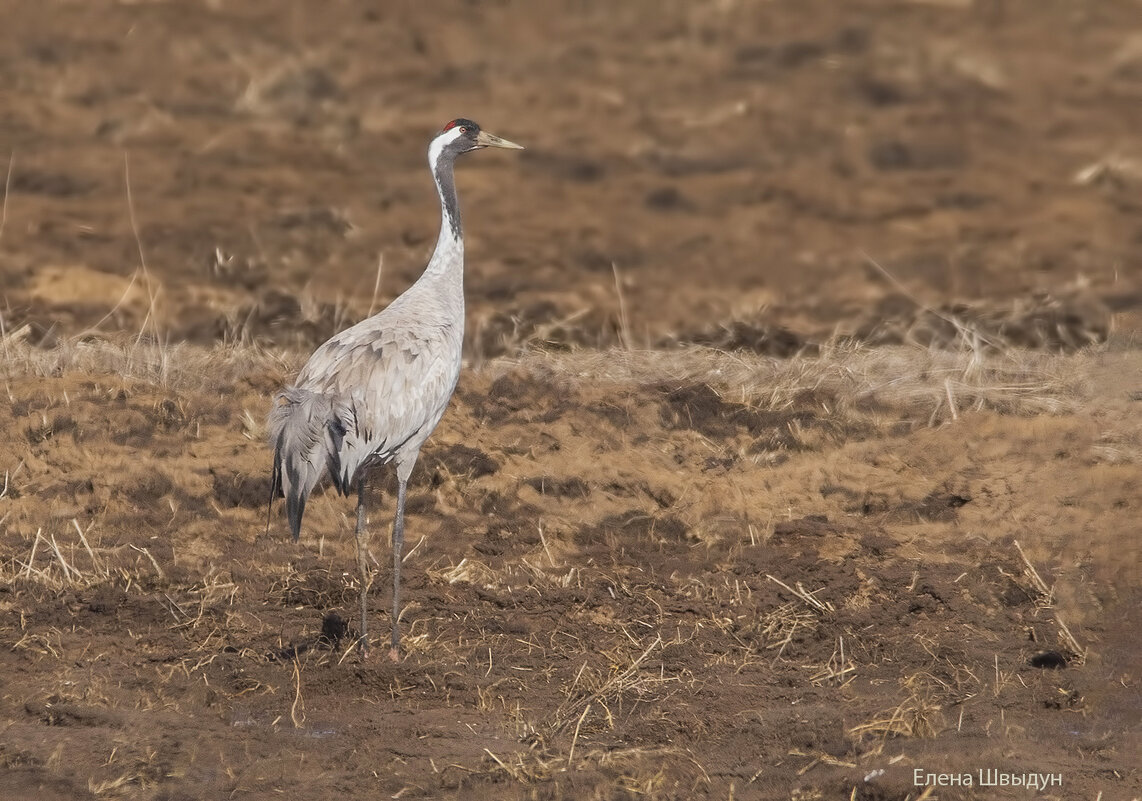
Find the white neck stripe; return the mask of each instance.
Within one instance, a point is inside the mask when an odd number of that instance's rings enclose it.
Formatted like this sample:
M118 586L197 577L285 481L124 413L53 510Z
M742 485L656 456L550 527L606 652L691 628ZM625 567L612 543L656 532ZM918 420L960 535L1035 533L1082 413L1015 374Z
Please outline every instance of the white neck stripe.
M435 170L437 166L442 150L462 135L459 125L438 135L431 143L428 152L428 158L431 170Z

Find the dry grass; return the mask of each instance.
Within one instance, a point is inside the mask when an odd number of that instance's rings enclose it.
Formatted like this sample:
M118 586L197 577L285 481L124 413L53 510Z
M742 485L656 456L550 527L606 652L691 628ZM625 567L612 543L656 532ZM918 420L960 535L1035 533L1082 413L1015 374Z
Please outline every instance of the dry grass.
M523 368L571 381L619 384L643 384L666 381L680 384L707 383L729 400L774 409L789 407L810 392L849 406L874 406L913 415L927 411L930 422L954 418L962 411L986 409L1017 414L1059 413L1070 410L1085 393L1082 377L1088 354L1061 355L1015 350L992 355L980 350L947 351L908 346L871 348L850 344L838 344L823 348L819 354L782 360L696 348L665 351L617 351L532 354L513 363Z
M588 663L584 662L567 692L565 701L556 712L551 727L551 734L557 734L575 722L575 733L572 745L572 750L583 722L594 704L600 707L606 720L610 721L612 717L610 705L621 701L624 695L641 693L649 687L667 681L666 677L649 675L639 669L642 664L654 650L664 643L659 636L635 658L628 654L624 654L614 661L610 674L603 678L590 669Z
M44 534L42 529L37 530L27 554L9 558L0 564L0 577L10 584L31 583L56 591L71 587L88 587L127 577L125 568L111 566L115 555L108 549L93 549L78 521L72 520L77 537L70 540L52 533Z
M708 384L729 401L772 410L786 409L808 397L820 400L824 414L861 408L934 423L957 418L961 412L984 409L1013 414L1061 413L1072 409L1085 394L1083 376L1091 355L1084 353L1064 355L1015 350L991 354L976 349L951 352L907 346L873 348L839 344L822 348L819 354L781 360L696 347L662 351L625 350L553 352L535 351L515 358L493 360L477 369L492 376L510 370L571 383L642 385L659 383ZM210 388L230 386L258 372L286 381L305 355L241 344L208 348L186 345L143 348L138 337L85 337L62 340L49 350L32 346L13 333L3 339L7 357L0 369L0 379L57 376L70 371L99 375L111 374L161 387L202 387L204 375Z
M891 710L887 710L877 715L871 720L853 727L849 729L849 735L858 740L870 738L882 745L890 738L901 737L934 738L942 729L941 706L926 694L913 694Z
M1054 589L1046 584L1035 567L1026 555L1018 540L1014 540L1014 544L1025 567L1025 573L1036 590L1036 602L1039 608L1051 612L1059 630L1059 638L1065 645L1080 661L1084 661L1086 657L1086 649L1080 645L1054 606Z
M283 373L295 365L282 354L252 345L205 347L178 344L147 348L137 338L125 335L107 336L90 335L62 340L49 349L26 344L16 331L5 340L6 358L0 368L0 379L9 380L20 378L53 377L73 372L99 376L111 375L153 386L167 388L216 388L232 386L242 378L258 372Z

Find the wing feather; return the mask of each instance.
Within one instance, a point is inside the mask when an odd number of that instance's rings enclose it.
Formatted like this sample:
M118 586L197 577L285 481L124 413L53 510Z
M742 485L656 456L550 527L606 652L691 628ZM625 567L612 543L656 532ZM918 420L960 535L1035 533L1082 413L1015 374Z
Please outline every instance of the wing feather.
M459 338L446 330L435 336L432 331L378 326L373 317L336 336L316 351L299 375L296 386L340 401L335 406L344 432L338 455L339 485L349 487L356 471L371 460L388 462L402 447L419 447L439 422L457 381L459 370Z

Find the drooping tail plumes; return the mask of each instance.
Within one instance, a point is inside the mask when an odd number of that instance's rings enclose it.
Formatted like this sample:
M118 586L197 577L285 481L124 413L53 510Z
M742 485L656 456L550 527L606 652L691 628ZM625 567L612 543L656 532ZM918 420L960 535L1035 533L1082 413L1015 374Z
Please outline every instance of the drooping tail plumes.
M340 490L345 491L340 485L340 452L345 430L340 418L338 404L329 397L295 387L288 387L276 396L269 415L270 442L275 450L272 475L271 502L280 489L285 494L287 514L294 540L298 541L307 499L322 476L328 471Z

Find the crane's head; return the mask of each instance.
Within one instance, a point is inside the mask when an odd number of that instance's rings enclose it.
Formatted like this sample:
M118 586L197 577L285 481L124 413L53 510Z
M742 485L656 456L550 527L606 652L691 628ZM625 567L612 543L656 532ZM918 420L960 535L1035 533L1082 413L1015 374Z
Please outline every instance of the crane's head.
M468 119L460 118L448 122L432 141L429 150L429 159L433 166L443 159L451 160L461 153L488 147L495 147L509 149L523 149L523 147L482 130L478 124Z

